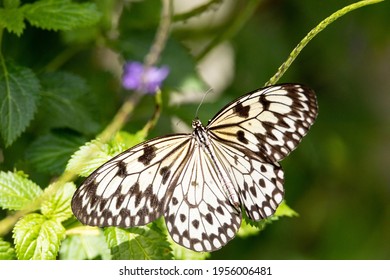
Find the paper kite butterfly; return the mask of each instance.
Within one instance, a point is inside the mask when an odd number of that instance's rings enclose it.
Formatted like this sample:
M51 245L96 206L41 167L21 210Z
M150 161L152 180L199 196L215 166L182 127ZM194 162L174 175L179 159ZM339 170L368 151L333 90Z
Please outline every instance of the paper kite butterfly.
M317 103L315 93L307 87L297 84L281 84L256 90L236 99L222 109L204 127L198 118L192 121L193 132L189 134L174 134L156 138L137 145L116 156L93 172L76 191L72 200L72 211L83 224L102 227L113 226L128 228L147 224L164 215L167 228L173 240L184 247L197 251L213 251L219 249L234 237L240 226L243 210L251 220L258 221L272 215L283 200L284 192L284 174L279 162L295 149L317 117Z

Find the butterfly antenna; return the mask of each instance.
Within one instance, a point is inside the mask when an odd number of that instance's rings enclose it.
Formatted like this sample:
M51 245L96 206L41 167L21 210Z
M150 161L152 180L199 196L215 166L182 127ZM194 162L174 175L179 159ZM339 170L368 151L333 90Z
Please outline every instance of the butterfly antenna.
M204 101L204 100L208 93L209 94L212 90L211 88L209 89L204 93L202 98L197 108L195 118L198 119L198 116L199 110Z

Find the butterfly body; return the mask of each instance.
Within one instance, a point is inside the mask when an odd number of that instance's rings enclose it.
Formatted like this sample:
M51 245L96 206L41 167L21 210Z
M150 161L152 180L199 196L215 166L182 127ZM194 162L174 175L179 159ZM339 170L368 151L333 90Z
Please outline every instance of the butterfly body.
M115 157L92 173L77 190L72 201L72 209L77 218L85 224L99 226L111 226L130 227L144 225L151 222L159 217L164 216L168 231L175 242L196 251L213 251L220 248L234 237L240 226L242 217L241 210L251 219L257 221L272 215L283 199L284 193L284 173L278 162L288 155L299 143L317 117L317 103L313 90L298 84L283 84L254 91L235 100L219 111L209 122L207 126L203 126L199 120L195 119L192 124L194 131L190 134L176 134L155 138L140 144Z
M219 181L229 200L231 204L235 206L235 207L239 207L240 203L238 199L238 195L234 189L232 181L229 176L226 172L225 168L220 164L220 161L216 158L216 154L209 138L210 133L207 128L204 127L198 118L192 121L192 126L194 130L192 133L196 141L196 144L200 146L204 153L206 153L208 157L210 162L212 163L214 167L217 172Z

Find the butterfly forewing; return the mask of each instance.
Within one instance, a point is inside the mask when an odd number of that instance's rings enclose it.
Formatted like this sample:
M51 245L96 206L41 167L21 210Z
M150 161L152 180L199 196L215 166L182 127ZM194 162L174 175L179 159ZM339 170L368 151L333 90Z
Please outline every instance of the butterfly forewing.
M296 84L281 84L283 85L273 86L258 90L248 94L234 101L221 110L208 124L208 129L221 141L226 141L235 146L240 145L244 149L253 151L264 160L275 162L279 161L288 155L299 143L310 127L313 123L317 115L317 102L314 92L310 89L304 86Z
M278 162L294 150L314 121L317 115L317 102L313 91L306 87L296 84L283 84L254 91L235 100L219 111L205 128L198 119L193 121L194 130L192 134L177 134L153 139L140 144L115 157L92 173L77 190L72 200L72 209L76 217L82 222L89 225L130 227L147 224L163 215L169 232L173 240L183 246L196 251L213 251L219 249L235 236L241 222L241 207L249 218L256 221L272 215L284 197L282 169Z
M114 226L129 227L147 224L162 215L171 192L175 174L180 168L182 161L184 161L190 139L188 135L175 135L158 138L145 142L130 149L115 157L92 173L77 190L72 200L72 209L77 218L85 224L97 226Z

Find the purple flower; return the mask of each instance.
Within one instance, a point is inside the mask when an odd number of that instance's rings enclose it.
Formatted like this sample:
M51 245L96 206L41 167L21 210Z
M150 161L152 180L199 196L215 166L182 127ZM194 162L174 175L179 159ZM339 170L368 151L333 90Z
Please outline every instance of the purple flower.
M122 84L125 89L134 90L139 91L146 94L154 94L161 85L164 80L165 80L169 73L169 69L166 65L159 68L153 66L145 69L144 65L138 62L129 62L124 65L124 70L122 80Z

